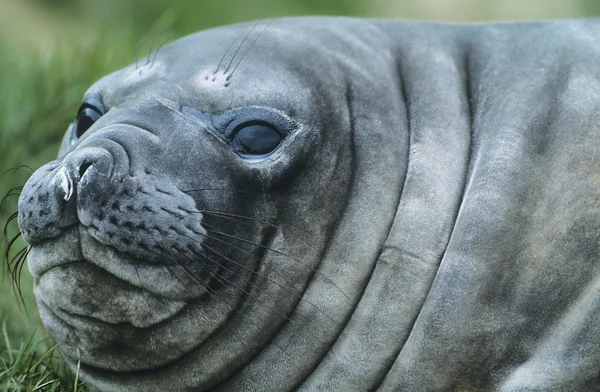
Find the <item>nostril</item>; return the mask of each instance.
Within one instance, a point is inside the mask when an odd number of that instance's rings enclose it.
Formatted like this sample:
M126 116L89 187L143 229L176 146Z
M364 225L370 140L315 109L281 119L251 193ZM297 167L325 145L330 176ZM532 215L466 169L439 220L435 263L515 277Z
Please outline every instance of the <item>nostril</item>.
M90 161L86 161L82 162L79 168L79 178L82 178L85 173L90 166L92 166L92 162Z
M73 184L75 189L78 187L81 180L93 174L93 178L87 179L87 182L97 182L101 178L110 177L113 163L113 159L110 153L104 149L96 147L84 147L86 148L76 149L64 157L63 164L67 177Z

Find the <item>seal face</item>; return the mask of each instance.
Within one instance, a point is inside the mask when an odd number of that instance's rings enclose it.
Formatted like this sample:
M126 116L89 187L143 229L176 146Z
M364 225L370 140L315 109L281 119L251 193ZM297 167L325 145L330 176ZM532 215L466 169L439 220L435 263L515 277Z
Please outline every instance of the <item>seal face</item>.
M233 372L265 346L293 311L315 271L327 243L326 238L340 216L345 203L323 204L323 200L343 200L350 183L350 173L342 169L352 164L348 133L320 133L325 127L316 112L339 118L340 128L348 121L347 108L323 104L327 96L338 92L307 86L303 76L291 73L289 61L270 59L270 67L255 67L250 56L240 64L232 80L233 70L219 69L219 61L235 64L224 49L249 29L244 25L210 31L185 39L161 51L152 67L138 69L132 66L107 77L90 88L72 126L66 132L58 159L39 169L27 183L20 199L19 222L23 235L32 247L28 264L35 278L35 292L43 322L69 362L78 362L92 384L108 389L121 374L132 380L149 371L174 373L195 355L206 358L196 379L173 384L164 374L161 383L171 388L212 386ZM274 30L254 45L253 53L264 53L278 36ZM198 53L182 62L177 58L181 50L194 46ZM148 381L131 384L146 390ZM299 243L286 240L298 237Z
M64 136L58 159L38 169L25 185L19 201L19 225L31 248L29 262L42 321L68 362L99 390L305 390L309 391L498 389L503 390L587 390L598 387L597 286L600 224L598 166L600 67L600 27L594 21L466 26L337 18L293 18L216 28L186 37L161 50L150 64L128 67L96 82L86 94L75 121Z

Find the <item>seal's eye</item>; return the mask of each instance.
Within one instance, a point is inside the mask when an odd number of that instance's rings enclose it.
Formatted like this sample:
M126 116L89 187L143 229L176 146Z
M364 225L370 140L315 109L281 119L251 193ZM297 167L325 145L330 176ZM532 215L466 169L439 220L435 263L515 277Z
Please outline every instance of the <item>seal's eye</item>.
M76 120L74 124L73 137L73 142L82 136L104 113L104 108L101 102L94 100L90 100L83 103L80 107L77 114Z
M235 150L241 157L256 158L263 157L273 152L279 145L283 139L282 135L275 127L270 124L262 122L250 122L239 125L234 133L233 144Z

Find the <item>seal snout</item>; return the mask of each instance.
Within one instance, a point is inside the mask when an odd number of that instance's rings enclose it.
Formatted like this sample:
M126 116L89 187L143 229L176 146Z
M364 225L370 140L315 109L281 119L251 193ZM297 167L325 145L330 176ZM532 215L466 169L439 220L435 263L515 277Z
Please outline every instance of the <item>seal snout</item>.
M114 160L112 154L105 149L97 147L88 147L74 151L66 156L62 162L53 162L44 166L34 173L25 185L19 200L19 224L25 240L32 245L38 244L61 234L65 228L77 223L79 219L77 211L81 195L88 193L92 188L105 186L110 180L114 167Z
M198 210L194 198L179 189L171 179L152 173L161 172L160 168L146 166L134 171L130 164L134 157L129 155L122 144L105 137L87 139L60 161L52 162L35 172L25 186L19 202L19 223L23 234L37 256L32 259L32 269L39 278L50 269L64 263L83 261L93 264L134 286L147 290L157 295L179 300L201 296L219 266L206 252L202 246L208 235L202 224L203 214ZM62 245L44 256L35 250L54 244Z

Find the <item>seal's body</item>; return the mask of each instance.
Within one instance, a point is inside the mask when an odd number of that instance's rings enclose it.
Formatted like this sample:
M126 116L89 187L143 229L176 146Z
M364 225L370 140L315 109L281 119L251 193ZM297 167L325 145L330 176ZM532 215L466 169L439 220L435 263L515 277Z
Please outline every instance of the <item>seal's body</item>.
M600 388L600 242L600 22L582 21L467 26L335 18L292 18L212 29L178 40L149 60L105 77L89 89L74 125L66 133L58 160L41 167L27 183L19 201L19 226L32 248L29 259L41 317L71 366L80 361L82 378L102 390L344 391L355 390L590 390Z

